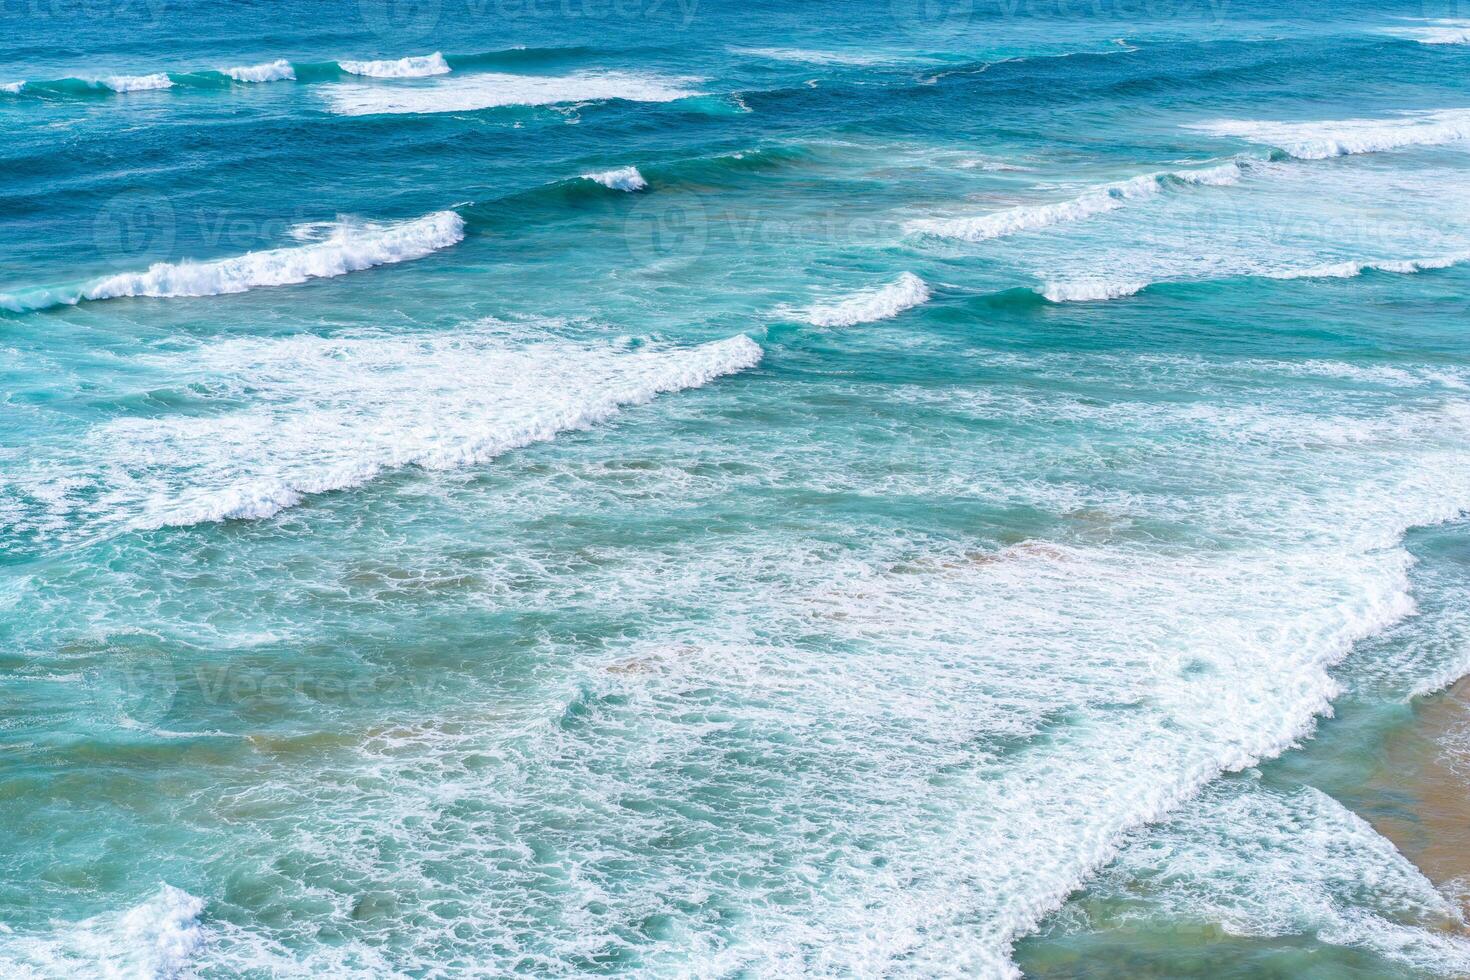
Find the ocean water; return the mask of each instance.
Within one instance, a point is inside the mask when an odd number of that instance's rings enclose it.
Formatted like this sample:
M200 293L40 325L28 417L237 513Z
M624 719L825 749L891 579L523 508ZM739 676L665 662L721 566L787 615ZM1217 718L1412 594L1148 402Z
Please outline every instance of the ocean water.
M20 977L901 976L1470 976L1465 883L1433 879L1376 827L1375 764L1423 703L1470 671L1470 339L1470 7L1448 3L1064 0L780 4L765 0L416 0L302 4L17 0L0 11L0 975Z

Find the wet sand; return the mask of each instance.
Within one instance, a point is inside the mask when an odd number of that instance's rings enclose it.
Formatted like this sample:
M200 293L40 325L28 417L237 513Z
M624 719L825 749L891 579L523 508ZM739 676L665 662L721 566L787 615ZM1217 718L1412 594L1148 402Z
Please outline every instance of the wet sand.
M1450 689L1422 700L1415 708L1416 722L1395 732L1383 745L1383 756L1367 789L1385 801L1384 809L1362 814L1445 893L1456 896L1470 917L1470 677L1463 678Z

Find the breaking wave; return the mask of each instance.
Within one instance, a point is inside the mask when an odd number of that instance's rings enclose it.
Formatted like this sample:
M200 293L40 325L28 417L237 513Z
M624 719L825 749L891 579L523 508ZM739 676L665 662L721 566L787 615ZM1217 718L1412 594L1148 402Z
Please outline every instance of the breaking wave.
M1293 157L1305 160L1317 160L1346 155L1370 153L1415 146L1441 145L1470 139L1470 108L1409 113L1382 119L1355 119L1293 123L1272 121L1224 120L1193 125L1192 129L1217 136L1233 137L1276 147Z
M291 63L283 59L267 63L251 66L240 66L222 69L221 73L238 82L255 83L288 80L293 80L297 77Z
M831 304L817 305L794 314L797 318L818 327L844 327L891 318L928 300L932 294L926 283L916 275L905 272L894 282L879 288L859 292Z
M509 106L535 106L574 102L595 102L615 100L638 102L668 102L704 94L691 87L695 79L671 78L628 72L583 72L560 76L539 76L486 73L443 79L432 85L409 88L396 88L342 83L326 86L325 95L332 112L342 115L354 115L457 112Z
M234 294L257 288L301 283L311 279L333 277L378 266L419 259L460 242L464 236L464 220L451 210L396 224L361 223L341 221L323 225L328 232L306 245L251 252L237 257L201 262L160 262L143 271L102 277L78 285L0 293L0 309L22 312L87 301L131 297L192 297Z
M1125 207L1129 202L1153 197L1174 186L1222 186L1236 183L1240 180L1244 163L1238 161L1205 170L1169 172L1144 175L1124 181L1097 186L1072 199L1056 203L1022 206L975 217L918 219L907 223L906 232L976 242L1089 218Z
M436 52L428 55L409 57L392 60L377 60L367 61L342 60L337 63L343 71L355 75L376 78L418 78L446 74L452 71L442 53Z
M584 179L592 181L610 189L628 192L639 191L648 188L648 183L636 167L630 166L606 171L583 174Z

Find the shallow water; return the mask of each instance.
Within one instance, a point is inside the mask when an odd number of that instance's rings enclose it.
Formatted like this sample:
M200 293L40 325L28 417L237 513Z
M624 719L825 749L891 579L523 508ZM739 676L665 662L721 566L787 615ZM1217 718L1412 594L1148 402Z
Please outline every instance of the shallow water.
M1454 976L1470 972L1462 900L1426 829L1425 779L1458 730L1424 716L1467 669L1463 512L1470 503L1470 350L1463 336L1470 253L1465 45L1445 42L1457 12L1312 5L1028 8L722 4L495 9L446 3L259 11L183 4L7 11L0 112L5 258L0 293L0 965L20 976L639 974Z

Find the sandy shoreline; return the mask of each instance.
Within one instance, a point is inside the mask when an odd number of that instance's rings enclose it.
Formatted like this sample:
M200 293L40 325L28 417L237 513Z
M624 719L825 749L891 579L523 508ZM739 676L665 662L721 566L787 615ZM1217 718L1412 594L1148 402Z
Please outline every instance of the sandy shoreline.
M1391 804L1382 812L1362 815L1445 893L1456 897L1470 918L1470 676L1443 692L1427 698L1415 706L1415 723L1397 731L1383 744L1383 756L1366 788Z

